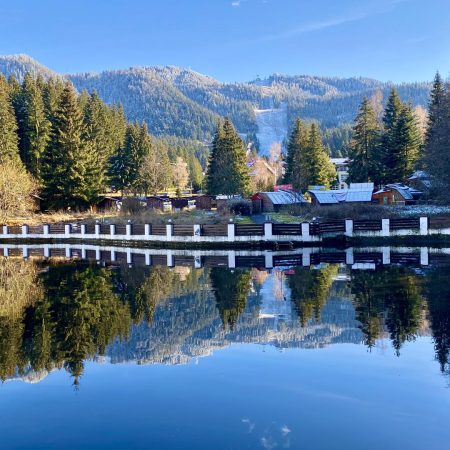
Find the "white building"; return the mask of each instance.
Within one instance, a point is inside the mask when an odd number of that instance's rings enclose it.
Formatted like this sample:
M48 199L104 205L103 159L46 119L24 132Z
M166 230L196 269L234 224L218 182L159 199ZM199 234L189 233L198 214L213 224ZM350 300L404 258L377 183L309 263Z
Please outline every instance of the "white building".
M347 181L349 174L349 166L350 160L347 158L330 158L332 163L336 166L337 175L338 183L335 188L338 189L348 189Z

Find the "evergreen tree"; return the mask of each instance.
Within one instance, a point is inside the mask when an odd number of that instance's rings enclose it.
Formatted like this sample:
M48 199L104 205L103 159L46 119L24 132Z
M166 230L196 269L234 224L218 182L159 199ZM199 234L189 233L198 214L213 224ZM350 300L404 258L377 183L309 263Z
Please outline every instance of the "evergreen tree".
M400 157L401 164L398 164L397 173L392 173L393 179L406 182L416 168L420 155L422 144L422 140L412 106L408 104L402 108L397 126L397 150Z
M111 167L111 177L112 183L116 190L124 191L136 188L136 183L138 182L139 170L145 151L141 146L147 147L147 153L149 150L148 146L151 145L146 136L148 132L145 124L141 129L137 123L127 125L124 142L117 152L112 158Z
M449 90L445 86L439 74L437 74L434 83L430 98L429 107L429 125L426 137L424 165L426 169L433 179L433 183L432 188L438 196L446 199L449 197L450 177L450 96Z
M246 195L250 193L250 179L249 170L246 161L246 152L244 144L231 123L230 119L225 119L225 122L219 122L212 146L208 169L207 188L209 194L216 195L220 194L229 195L241 194Z
M18 103L17 113L20 118L20 137L19 149L21 158L26 167L35 178L40 180L41 176L41 160L44 152L50 139L50 122L45 115L45 111L41 88L41 82L27 74L23 82Z
M299 187L306 189L310 185L323 185L328 189L336 178L336 170L325 150L319 128L313 123L311 126L307 147L307 154L308 156L305 171L305 178L301 181L305 185Z
M0 162L10 161L19 162L18 142L17 129L17 124L12 104L10 90L8 83L4 77L0 74Z
M307 174L306 171L308 160L307 148L308 142L308 132L307 128L299 118L296 121L287 146L286 170L284 178L285 183L292 184L295 189L307 189L307 183L305 182Z
M374 111L371 103L366 96L361 105L353 127L353 137L350 145L351 151L351 161L349 169L349 177L350 181L358 183L372 181L378 184L380 180L379 167L379 150L380 128Z
M56 112L52 143L47 148L44 158L43 174L44 186L44 196L49 206L55 208L84 208L96 202L99 191L99 187L94 177L97 162L93 154L92 149L83 138L85 131L82 113L79 107L75 90L71 84L67 83L64 88Z

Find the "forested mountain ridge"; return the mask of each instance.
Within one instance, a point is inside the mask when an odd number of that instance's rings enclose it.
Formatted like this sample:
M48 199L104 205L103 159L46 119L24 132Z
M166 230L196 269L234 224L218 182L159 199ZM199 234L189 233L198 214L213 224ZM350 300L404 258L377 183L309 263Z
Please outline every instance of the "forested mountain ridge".
M156 135L172 135L184 138L206 140L211 138L219 116L229 116L240 133L253 135L257 130L255 109L277 108L282 103L287 104L288 124L292 123L295 117L300 116L305 120L317 120L324 128L331 128L352 122L363 96L372 96L377 90L385 101L391 88L396 86L402 99L416 105L427 106L430 83L404 83L397 85L366 78L342 78L332 77L275 75L263 80L259 79L246 83L224 83L191 70L175 67L142 67L93 73L63 75L73 82L78 91L95 89L106 103L122 103L128 119L147 122L150 132ZM26 55L0 56L0 72L6 76L14 75L21 80L27 71L33 74L40 73L47 77L57 75Z

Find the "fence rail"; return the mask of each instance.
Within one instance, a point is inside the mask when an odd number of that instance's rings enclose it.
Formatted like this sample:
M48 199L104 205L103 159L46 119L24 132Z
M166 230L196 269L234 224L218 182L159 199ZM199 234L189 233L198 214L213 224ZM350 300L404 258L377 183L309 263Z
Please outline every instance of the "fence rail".
M56 223L48 225L15 226L0 226L0 238L14 239L23 238L71 238L136 240L184 242L257 242L261 241L286 242L320 242L322 238L342 236L350 237L355 236L375 236L386 237L400 235L450 234L450 228L432 229L429 218L425 217L417 218L403 218L375 220L341 220L296 224L271 223L255 224L226 223L198 225L186 224L155 224L129 223L125 224L87 223Z

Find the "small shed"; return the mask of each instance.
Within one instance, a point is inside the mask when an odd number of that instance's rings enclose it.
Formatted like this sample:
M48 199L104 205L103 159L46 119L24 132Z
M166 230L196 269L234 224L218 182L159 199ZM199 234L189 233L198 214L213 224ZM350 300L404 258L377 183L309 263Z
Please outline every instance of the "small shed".
M277 212L281 208L290 205L300 205L308 203L301 193L292 191L280 191L276 192L261 192L257 193L252 196L253 213L270 212Z
M373 199L378 203L384 205L409 205L414 204L422 197L422 192L418 190L408 186L401 184L388 184L383 188L373 194Z
M313 186L308 192L311 197L311 201L313 205L329 205L345 203L371 203L374 187L374 183L351 183L349 188L347 189L326 190L320 186Z
M174 211L191 210L196 209L196 200L192 198L188 197L182 197L178 198L172 198L171 201L172 208Z
M163 211L171 211L172 209L172 205L170 200L169 197L165 196L150 196L146 198L147 207L151 209L157 209Z

